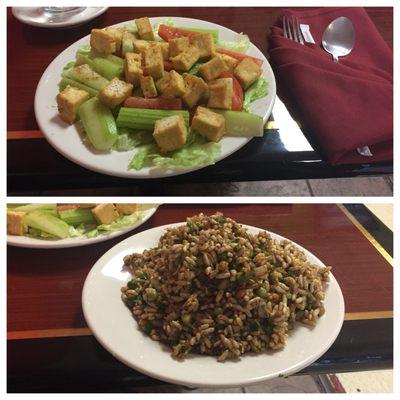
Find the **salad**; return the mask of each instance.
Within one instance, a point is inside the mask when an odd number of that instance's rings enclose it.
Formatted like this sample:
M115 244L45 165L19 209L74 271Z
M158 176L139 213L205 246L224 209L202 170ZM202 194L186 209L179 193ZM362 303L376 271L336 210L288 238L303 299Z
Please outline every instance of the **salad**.
M263 121L261 117L249 112L250 103L268 94L268 83L262 75L263 60L246 55L250 42L246 35L238 34L235 42L220 42L218 30L177 27L169 19L153 27L148 17L134 19L135 25L127 25L123 28L108 27L103 29L91 29L90 45L81 46L77 51L75 60L67 64L62 71L57 102L60 117L69 124L79 121L88 145L99 151L127 151L137 149L127 168L139 170L147 166L157 166L177 168L198 167L214 163L221 155L220 141L225 136L235 136L250 137L263 135Z
M86 236L88 238L93 238L101 234L109 233L122 230L132 225L137 221L141 219L143 215L140 204L120 204L116 203L90 204L53 204L22 204L7 205L7 235L27 236L42 239L64 239L72 237Z

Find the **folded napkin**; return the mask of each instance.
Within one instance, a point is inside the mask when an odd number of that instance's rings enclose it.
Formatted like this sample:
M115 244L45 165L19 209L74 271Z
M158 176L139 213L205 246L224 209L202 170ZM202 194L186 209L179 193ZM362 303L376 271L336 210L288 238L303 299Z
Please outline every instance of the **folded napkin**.
M306 11L285 10L271 29L269 54L278 84L278 94L286 104L291 114L300 124L312 142L316 143L332 164L367 163L392 160L393 156L393 53L381 36L366 12L363 8L349 7L337 8L325 7ZM355 44L351 53L347 56L339 58L339 63L333 62L331 55L324 51L321 44L323 32L329 23L341 16L346 16L352 21L355 31ZM282 15L294 15L300 23L309 24L315 43L302 45L283 37ZM368 157L358 154L357 147L369 146L373 156Z

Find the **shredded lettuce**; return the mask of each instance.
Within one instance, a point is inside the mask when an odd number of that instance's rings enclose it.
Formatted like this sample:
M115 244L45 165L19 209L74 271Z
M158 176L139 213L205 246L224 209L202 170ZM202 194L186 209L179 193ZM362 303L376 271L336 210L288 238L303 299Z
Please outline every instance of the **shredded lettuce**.
M160 154L155 144L150 144L140 147L130 163L128 168L131 169L139 170L146 166L151 166L175 168L188 168L197 167L214 164L221 154L221 147L219 143L209 142L200 136L192 132L189 137L188 143L180 149L173 152L168 155L164 155Z
M248 112L249 112L250 104L254 101L268 95L268 83L265 78L261 76L261 77L258 78L256 82L255 82L245 91L243 105L243 109Z
M113 146L113 149L120 152L128 151L142 145L148 144L154 141L151 132L143 131L136 131L125 128L119 128L119 135L117 140Z
M241 33L237 34L236 33L235 39L232 41L222 41L220 40L217 45L217 47L219 47L232 51L239 53L245 53L249 49L250 43L249 37L245 34Z
M92 238L97 236L102 233L109 233L122 230L125 228L130 226L143 217L143 213L139 211L132 214L123 216L118 218L117 220L110 224L103 224L99 225L94 229L93 229L87 233L87 238Z

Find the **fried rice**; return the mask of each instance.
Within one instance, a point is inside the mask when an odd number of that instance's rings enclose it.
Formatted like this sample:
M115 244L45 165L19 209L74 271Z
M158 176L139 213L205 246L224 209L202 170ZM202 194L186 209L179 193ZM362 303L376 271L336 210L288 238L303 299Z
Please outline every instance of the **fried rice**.
M130 268L133 278L121 289L123 302L129 307L140 328L154 340L163 342L171 347L173 357L183 360L190 352L217 356L219 361L239 357L246 352L260 352L283 349L290 329L295 328L295 321L314 326L325 311L323 303L326 283L329 279L330 267L321 267L310 263L302 250L288 240L276 241L265 230L253 235L240 224L220 213L209 216L201 214L187 219L186 224L168 229L161 237L157 247L126 256L123 263Z

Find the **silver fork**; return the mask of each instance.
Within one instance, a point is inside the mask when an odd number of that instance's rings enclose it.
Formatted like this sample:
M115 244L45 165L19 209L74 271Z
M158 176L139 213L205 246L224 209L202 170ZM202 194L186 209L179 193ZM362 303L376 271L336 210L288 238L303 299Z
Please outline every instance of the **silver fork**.
M283 23L284 37L294 41L300 44L304 45L304 42L302 36L297 18L293 16L290 17L285 15L284 17L283 15Z

